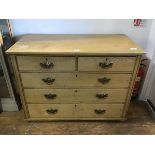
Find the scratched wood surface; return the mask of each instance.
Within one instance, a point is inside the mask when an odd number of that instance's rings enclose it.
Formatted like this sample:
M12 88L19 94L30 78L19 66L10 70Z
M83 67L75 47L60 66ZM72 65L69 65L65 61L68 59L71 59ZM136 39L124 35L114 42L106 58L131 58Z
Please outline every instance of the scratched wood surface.
M16 135L20 134L25 135L38 134L65 135L98 135L111 134L115 135L128 134L136 134L140 135L145 134L155 134L155 123L144 103L140 102L136 102L131 104L128 115L128 120L123 122L117 121L68 121L46 122L27 122L23 120L24 116L23 111L17 112L3 112L0 116L0 134L2 135L6 135L11 134Z
M82 55L93 54L103 55L109 53L107 54L119 55L117 54L130 55L140 55L144 53L143 49L140 47L138 45L125 35L117 35L119 34L111 35L43 35L39 34L35 35L31 35L27 35L23 36L20 40L7 51L8 54L52 54L62 54L69 55L78 54Z

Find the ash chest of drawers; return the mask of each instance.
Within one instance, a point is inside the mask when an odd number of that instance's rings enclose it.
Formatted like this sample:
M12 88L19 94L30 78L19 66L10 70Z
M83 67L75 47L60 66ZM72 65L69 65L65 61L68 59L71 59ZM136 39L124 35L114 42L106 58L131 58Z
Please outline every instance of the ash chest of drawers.
M126 119L127 112L130 101L133 86L143 50L126 36L124 35L26 35L10 48L6 53L10 55L15 74L26 119L29 120L122 120Z

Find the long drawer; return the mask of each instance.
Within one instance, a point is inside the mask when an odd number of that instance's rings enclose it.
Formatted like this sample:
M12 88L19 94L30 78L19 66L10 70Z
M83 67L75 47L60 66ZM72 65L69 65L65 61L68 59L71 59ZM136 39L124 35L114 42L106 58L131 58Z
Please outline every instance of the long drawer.
M125 102L128 90L126 89L25 89L24 91L26 103L43 103L45 104L50 103L54 104L59 103L57 104L66 103L72 103L70 104L77 103L83 103L81 104L90 103L98 104L107 103L123 103Z
M84 73L21 73L21 77L22 83L24 88L85 88L89 87L89 88L93 87L104 88L126 88L129 86L132 74L98 74L88 73L90 74Z
M104 71L104 72L107 71L133 71L136 58L137 57L79 57L78 62L78 70L81 71L101 71L99 72Z
M36 56L17 56L17 61L19 70L22 71L40 71L49 72L60 71L58 72L65 71L75 71L75 57L52 57Z
M31 118L118 118L122 116L123 106L125 105L121 104L36 104L28 104L29 113Z

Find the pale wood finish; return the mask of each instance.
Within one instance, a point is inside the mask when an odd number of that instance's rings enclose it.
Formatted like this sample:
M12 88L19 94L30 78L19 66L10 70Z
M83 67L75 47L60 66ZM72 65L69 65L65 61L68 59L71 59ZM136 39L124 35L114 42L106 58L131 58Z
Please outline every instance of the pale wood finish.
M25 88L90 88L94 87L101 88L128 88L129 86L132 75L130 74L104 74L98 73L100 74L90 73L21 73L21 77L23 86ZM104 78L104 77L112 79L110 81L104 84L103 84L97 80L100 78ZM47 84L41 79L45 79L48 77L52 78L50 79L55 79L55 81L51 84Z
M50 54L55 55L53 54L75 55L79 55L77 54L84 55L92 55L96 54L101 55L112 55L117 55L121 54L126 55L140 55L144 53L144 51L135 43L126 36L124 35L26 35L18 42L7 51L7 53L12 54Z
M27 103L32 103L36 104L40 103L43 104L52 103L50 104L59 103L57 104L68 103L72 104L75 103L83 104L87 103L89 104L94 103L98 104L107 103L114 103L112 104L119 103L125 103L128 90L129 89L24 89L25 99ZM55 94L57 95L56 98L52 99L46 98L44 95L47 94ZM96 94L108 94L108 96L104 98L100 98L96 97Z
M74 118L93 118L100 117L98 118L106 117L104 118L115 117L121 117L123 108L123 105L121 104L113 104L115 105L107 104L70 104L38 104L37 106L34 104L28 104L29 111L31 119L32 118L65 118L69 117ZM45 111L48 109L57 109L57 113L55 114L49 114ZM93 111L96 109L106 110L105 113L101 114L97 114Z
M75 57L55 57L33 56L17 56L17 60L20 72L21 71L42 71L46 72L47 70L47 72L60 71L58 72L65 71L75 71ZM41 67L40 63L45 63L46 61L53 64L54 66L50 68L45 68Z
M137 56L137 58L134 70L133 75L132 77L130 86L128 94L126 101L126 105L124 106L123 117L126 117L129 105L131 97L135 82L135 77L136 79L137 74L140 64L141 60L141 56Z
M78 70L81 71L101 71L99 72L104 71L102 72L109 71L114 71L116 72L121 71L132 72L134 68L136 57L79 57L78 62ZM100 67L99 63L107 63L105 62L110 63L112 63L112 66L110 67L104 68Z
M58 121L109 121L110 123L111 119L113 121L125 121L128 119L126 118L125 118L121 116L122 117L51 117L39 118L41 117L33 118L31 117L23 120L30 122L36 121L43 122L52 121L52 122L56 121L60 122Z
M0 32L0 46L4 45L3 44L3 40L1 30Z
M24 109L25 117L28 118L29 116L29 115L26 103L25 102L24 96L22 88L21 79L20 78L18 69L15 56L13 55L11 55L10 59L11 57L11 60L13 69L15 74L14 73L16 81L16 86L19 92L22 105L23 109Z
M18 112L4 112L0 114L0 135L150 135L155 134L155 125L154 118L150 116L150 112L146 107L146 103L136 101L136 102L130 104L128 115L128 120L122 122L122 121L89 121L92 120L100 120L109 119L111 120L111 118L89 118L87 122L85 118L83 121L70 121L71 117L68 121L54 121L53 122L54 118L51 118L52 122L50 122L50 118L47 118L31 119L31 121L24 121L24 117L23 112L22 110ZM57 118L60 120L60 119L64 120L62 118ZM45 122L40 122L40 120L44 121ZM32 123L32 120L36 120L34 121ZM80 120L82 119L81 117Z
M144 53L142 49L125 35L50 35L28 35L23 38L7 51L8 54L13 54L12 60L18 83L21 98L26 116L26 120L105 120L125 120L137 71L140 63L141 55ZM40 62L44 62L47 58L48 62L52 62L55 66L51 69L42 69L40 66ZM104 63L105 61L114 63L108 68L102 70L99 66L100 62ZM43 96L46 94L57 94L56 98L52 99L47 99ZM104 78L104 77L112 79L108 82L103 84L97 79ZM48 114L46 110L51 108L59 110L54 114ZM96 98L96 93L109 95L103 99ZM50 84L45 83L42 79L46 79L46 78L56 79ZM106 112L101 114L97 114L93 111L96 109L101 110L106 110Z

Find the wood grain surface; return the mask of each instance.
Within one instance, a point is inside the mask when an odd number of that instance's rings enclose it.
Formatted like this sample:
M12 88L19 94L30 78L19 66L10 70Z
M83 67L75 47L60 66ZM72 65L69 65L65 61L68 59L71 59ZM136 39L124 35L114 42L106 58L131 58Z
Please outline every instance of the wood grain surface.
M56 54L74 55L78 54L83 55L92 55L96 54L107 55L108 52L109 56L111 54L116 55L114 54L135 55L142 54L145 52L140 47L129 38L125 35L26 35L20 40L7 51L7 53L12 54L54 54L58 55Z
M90 73L21 73L21 78L23 85L24 88L90 88L94 87L101 88L128 88L129 86L132 75L130 74L104 74L98 73L100 74ZM48 78L55 79L54 83L48 84L41 79L45 79ZM98 78L99 79L103 79L101 78L110 78L110 81L106 83L99 82Z
M155 121L151 116L151 115L146 106L146 103L140 102L134 102L130 104L129 111L127 116L128 120L122 122L118 121L65 121L47 122L49 121L40 122L34 121L36 122L30 122L24 121L24 115L23 111L15 112L3 112L0 116L0 134L3 135L43 135L96 135L150 135L155 134Z
M51 104L56 103L60 104L63 103L67 103L74 104L72 103L87 104L85 103L90 104L94 103L98 104L111 103L124 103L126 100L128 89L24 89L24 93L26 102L29 103L39 104L38 103L44 104L51 103ZM45 96L45 95L49 95L51 94L56 95L56 97L51 99L46 97ZM104 98L100 98L95 95L106 95L108 96Z
M73 119L74 121L74 117L76 119L84 119L91 118L92 121L94 117L95 118L121 118L122 116L123 109L123 105L121 104L36 104L28 104L28 107L31 119L32 118L42 118L40 119L47 118L54 118L59 120L59 118L61 118L65 120L65 118ZM57 110L57 112L55 113L48 113L47 110L52 110ZM105 112L102 113L96 113L95 110L97 111L101 110Z

